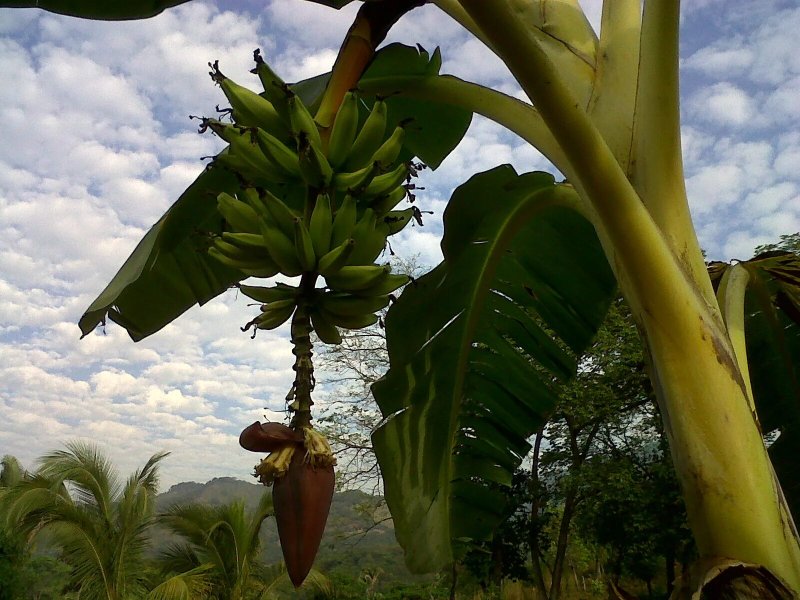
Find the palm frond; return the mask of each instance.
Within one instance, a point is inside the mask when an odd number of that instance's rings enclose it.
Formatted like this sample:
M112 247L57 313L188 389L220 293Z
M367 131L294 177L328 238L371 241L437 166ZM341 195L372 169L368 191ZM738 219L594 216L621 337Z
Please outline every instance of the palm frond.
M192 543L171 543L164 549L160 551L156 559L157 566L162 574L167 575L191 571L203 564L210 564L204 562Z
M272 498L272 494L268 492L262 495L253 514L252 512L248 529L250 533L250 538L248 542L248 550L255 556L258 552L260 545L260 538L259 540L260 531L265 520L269 517L274 515L274 510Z
M284 561L259 568L257 575L258 579L263 587L259 590L258 600L277 600L296 597L297 593L288 576L287 570ZM332 583L326 576L313 567L299 589L304 591L315 592L315 596L332 597L334 592Z
M3 498L2 506L4 515L4 524L8 527L21 529L26 533L31 533L53 518L53 512L61 503L70 503L71 501L62 483L52 481L39 475L33 475L14 486L6 489Z
M69 482L70 490L78 502L94 506L107 522L111 522L113 513L112 507L119 493L119 485L118 478L110 461L100 453L97 447L92 444L80 441L71 441L66 444L66 450L57 450L43 456L40 460L39 474L55 481Z
M214 568L214 564L203 564L171 577L150 591L146 600L203 600L210 597L212 589L212 582L209 572Z
M188 566L196 566L202 563L214 563L213 576L224 590L231 593L258 585L259 578L251 576L253 569L257 569L258 535L265 518L273 513L270 495L265 493L254 512L248 513L243 502L239 501L213 507L192 504L174 505L158 515L158 521L185 539L187 543L173 546L159 557L161 568L171 573L180 573L186 571Z
M6 488L14 486L22 480L27 474L17 459L11 455L4 455L0 461L0 488Z

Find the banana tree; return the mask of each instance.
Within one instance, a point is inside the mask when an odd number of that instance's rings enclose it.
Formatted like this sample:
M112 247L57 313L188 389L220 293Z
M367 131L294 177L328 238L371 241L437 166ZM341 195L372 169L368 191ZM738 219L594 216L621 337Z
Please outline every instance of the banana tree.
M374 51L394 22L424 0L375 0L364 4L343 44L332 73L292 86L278 86L272 73L261 80L277 114L286 117L285 99L297 95L314 114L313 128L285 118L283 145L296 143L297 157L278 162L290 172L298 160L302 184L276 183L271 170L259 171L234 149L244 143L218 124L203 121L231 144L214 163L234 168L211 168L200 177L152 229L80 322L85 334L107 317L124 326L135 340L152 334L196 303L205 302L251 274L303 274L294 304L281 304L252 324L268 326L291 317L298 378L291 392L298 424L309 424L312 381L310 332L335 343L335 329L323 325L356 326L355 320L325 321L316 279L323 274L332 293L340 293L334 277L326 277L303 238L301 220L311 223L327 204L336 205L335 176L321 167L315 144L331 163L338 118L353 87L373 112L358 119L363 132L378 105L388 112L388 124L407 129L401 150L389 164L416 156L435 168L460 139L473 112L498 122L539 150L567 179L560 184L544 173L518 174L508 165L474 176L454 193L446 211L442 264L406 288L386 320L391 370L372 390L385 418L373 436L397 533L412 570L437 569L459 558L472 541L486 538L499 520L502 488L529 448L527 440L544 421L562 381L575 372L575 358L590 341L617 287L625 297L639 326L700 558L677 593L688 597L699 589L735 597L792 597L800 592L800 547L789 504L798 505L792 470L798 407L798 259L791 254L770 255L746 264L714 265L709 277L689 213L680 150L678 75L679 0L610 0L604 3L599 38L574 0L431 0L506 63L530 103L439 72L440 55L397 45ZM265 253L266 267L237 259L235 251L215 241L218 255L227 248L225 261L198 242L197 231L230 243L260 232L268 242L281 218L273 212L234 211L221 193L237 194L248 178L293 209L299 269ZM126 10L98 13L94 2L70 3L69 13L98 18L144 18L164 7L147 2L126 3ZM762 434L762 425L781 429L773 468ZM244 118L229 94L242 136ZM348 0L317 0L336 9ZM272 302L288 300L276 291L268 293ZM382 165L364 175L372 180Z

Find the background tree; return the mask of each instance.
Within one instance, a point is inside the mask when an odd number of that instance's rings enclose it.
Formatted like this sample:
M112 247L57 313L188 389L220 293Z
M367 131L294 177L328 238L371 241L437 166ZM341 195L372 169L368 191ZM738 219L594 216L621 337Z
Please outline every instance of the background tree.
M755 248L754 253L756 256L765 252L778 251L790 252L795 254L800 255L800 232L791 234L781 235L778 242L760 245Z
M359 330L341 330L342 343L338 345L325 345L318 355L319 385L329 389L324 406L318 418L319 426L329 440L337 457L337 484L344 489L360 489L379 494L381 483L379 467L372 447L371 434L380 421L380 412L372 397L370 386L387 372L390 363L386 352L386 337L383 321L388 309L381 312L381 320L375 325ZM407 274L414 278L423 274L428 268L420 263L418 256L404 257L392 254L391 261L395 272ZM378 507L372 507L373 511L381 512Z
M158 479L158 463L168 454L163 452L155 454L122 484L111 464L94 446L80 442L69 442L64 450L51 452L40 459L40 465L31 476L22 480L5 494L3 501L7 523L17 523L27 536L47 532L51 541L59 550L61 558L71 569L70 577L71 587L82 598L90 600L117 600L143 598L148 592L147 565L144 552L148 542L148 528L153 522L155 497Z
M239 501L217 506L193 504L174 505L158 516L160 522L184 540L172 545L158 557L161 574L167 581L159 587L163 590L172 587L182 586L187 590L193 590L194 598L209 594L217 600L241 600L256 599L269 600L282 597L291 587L285 567L281 564L268 566L261 563L259 556L260 547L259 536L264 521L273 514L271 494L264 493L254 511L248 514L243 503ZM317 571L313 571L302 586L306 589L328 590L327 580ZM156 598L159 591L156 587Z
M14 523L8 523L3 520L0 524L0 600L13 600L22 594L23 586L23 569L28 557L26 541L22 534L17 530ZM15 457L6 454L0 462L0 509L3 504L3 497L11 487L15 486L23 479L25 472Z

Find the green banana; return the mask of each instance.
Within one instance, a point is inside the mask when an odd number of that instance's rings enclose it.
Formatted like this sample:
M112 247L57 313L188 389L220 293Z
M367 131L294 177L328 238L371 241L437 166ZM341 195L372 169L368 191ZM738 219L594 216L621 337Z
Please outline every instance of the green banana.
M254 52L254 60L257 66L250 72L257 75L262 85L267 100L271 102L276 111L287 125L289 122L287 106L288 97L286 84L269 66L263 59L258 48Z
M270 222L261 221L260 225L263 237L271 258L280 269L280 272L289 277L300 275L303 270L298 260L294 242L279 228L274 224Z
M377 217L371 208L367 208L353 230L351 235L356 244L355 249L351 255L348 264L353 265L365 265L372 264L375 259L383 250L386 244L387 230L385 226L378 227Z
M359 100L352 90L345 94L337 112L329 136L327 158L332 167L337 168L344 162L353 145L358 129L359 112L358 105Z
M392 134L374 153L371 160L380 164L383 168L387 168L396 161L402 149L405 135L405 129L402 125L398 125L395 129Z
M329 195L326 193L320 193L317 197L315 203L309 222L309 230L313 244L316 256L321 257L329 251L331 246L332 224L333 220Z
M249 89L236 83L221 73L218 68L218 61L208 64L212 69L211 76L214 81L219 84L231 106L234 120L237 124L250 127L260 127L267 130L288 133L284 124L271 102L265 98Z
M383 219L388 228L388 235L394 235L403 229L409 223L413 216L415 210L413 207L408 209L397 211L391 211L386 214Z
M231 259L244 263L254 263L250 266L258 266L263 259L270 260L270 256L266 249L262 246L258 248L244 248L238 245L232 244L220 238L215 238L212 243L214 248Z
M244 179L253 183L260 183L264 181L272 183L281 183L287 178L261 151L255 142L252 129L242 128L212 120L207 119L203 122L222 139L228 143L227 153L228 158L221 158L224 152L214 158L239 173Z
M294 220L294 240L295 248L299 264L304 272L310 272L314 270L317 262L312 240L310 233L302 218L299 217Z
M363 195L367 197L381 197L389 194L404 183L409 176L409 165L406 163L402 163L393 170L389 172L375 177L367 187L363 191Z
M260 277L271 277L278 273L278 267L268 258L264 258L257 260L251 260L245 261L232 258L222 252L215 246L208 247L208 254L213 258L222 264L231 268L239 270L248 275ZM255 273L270 273L265 275L260 274L256 275Z
M319 309L320 314L332 324L338 327L355 330L364 328L375 324L379 319L378 315L370 313L352 316L335 315L324 309Z
M222 233L222 240L231 244L244 250L255 251L260 250L268 254L263 237L260 233L253 233L231 232L226 231Z
M343 267L349 264L350 257L355 247L355 242L352 238L345 241L332 249L320 258L317 267L319 273L324 276L334 275Z
M246 296L259 302L270 303L281 300L296 299L299 295L300 291L298 287L292 286L282 283L278 283L274 286L270 287L240 285L239 290Z
M366 289L375 285L391 271L390 266L368 265L364 265L352 266L348 265L341 268L334 274L325 276L326 282L331 289L339 291L354 291Z
M237 199L245 202L253 208L259 216L263 217L266 213L266 209L258 191L255 187L248 186L240 189L236 194Z
M327 159L320 149L318 145L316 145L304 135L300 135L298 146L299 166L301 175L304 181L312 188L320 188L327 187L330 183L333 176L333 171Z
M357 194L364 188L365 188L372 182L374 178L382 173L381 165L377 162L373 162L368 165L356 171L350 172L338 172L334 173L331 183L333 188L338 191L352 191Z
M270 266L263 266L259 268L246 268L240 269L242 272L251 277L262 278L269 278L273 277L279 273L280 269L274 263L270 263Z
M344 198L341 205L335 213L332 227L331 246L336 247L351 237L351 235L356 223L357 213L357 204L355 198L348 193Z
M259 148L268 160L272 161L276 168L285 174L286 180L293 181L299 179L301 174L298 155L276 137L267 131L261 129L257 129L255 135L256 142Z
M295 136L300 136L304 133L310 144L318 149L322 149L322 143L319 129L315 121L300 97L293 93L289 96L287 107L292 131Z
M401 274L396 274L388 273L384 278L376 282L374 285L353 291L352 294L360 296L381 296L389 294L401 287L405 285L411 280L409 276Z
M320 341L327 344L342 344L342 337L336 327L317 310L313 310L310 314L311 323Z
M227 146L218 154L213 159L212 165L220 167L231 171L243 180L252 185L268 185L278 182L278 175L277 171L273 174L260 169L255 168L250 162L243 159L237 154L232 152L231 146Z
M327 311L338 316L344 316L348 317L357 316L365 314L371 314L381 310L390 304L388 295L362 297L349 294L344 294L333 292L326 292L319 297L318 306Z
M263 311L254 321L257 328L269 330L277 328L288 320L294 312L295 308L295 303L284 306L274 307L271 305L267 305L267 309Z
M359 265L370 264L377 260L380 255L384 252L389 234L389 229L385 223L379 220L371 232L361 241L357 241L356 249L351 256L349 264L354 265Z
M386 103L380 99L376 99L371 111L353 143L345 163L345 170L351 171L362 167L368 164L372 156L382 144L386 128L387 110Z
M220 213L235 231L250 233L259 233L260 229L258 224L260 219L254 209L249 205L235 198L229 194L222 192L217 197L217 207Z
M381 215L395 208L406 197L409 191L402 185L395 188L386 195L377 197L369 206L377 213L375 214Z
M290 306L293 307L297 305L297 298L284 298L263 303L259 309L263 312L280 310Z
M294 211L287 206L283 200L272 193L268 190L264 190L264 194L262 198L269 218L285 235L291 238L294 236L294 221L298 216Z

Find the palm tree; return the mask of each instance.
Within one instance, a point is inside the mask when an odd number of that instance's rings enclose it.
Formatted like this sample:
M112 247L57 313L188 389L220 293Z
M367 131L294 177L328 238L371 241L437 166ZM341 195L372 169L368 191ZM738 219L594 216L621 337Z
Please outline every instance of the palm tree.
M0 497L3 491L17 484L26 476L26 472L22 467L16 457L9 455L4 455L0 461Z
M61 550L62 558L71 568L71 586L82 600L133 600L147 596L146 564L143 552L148 541L147 530L153 521L158 463L168 454L164 452L155 454L122 485L112 465L93 445L80 442L69 442L64 450L55 451L39 459L40 465L36 472L19 480L3 494L6 523L16 523L20 530L32 536L47 530L52 542Z
M18 595L23 584L21 577L22 565L26 562L28 555L24 536L13 525L0 521L0 600L14 599ZM26 474L16 458L6 454L0 461L0 510L1 510L4 497L12 487L20 482Z
M216 600L266 600L280 597L290 584L283 564L263 566L258 559L259 549L259 534L264 521L274 513L270 494L264 494L253 512L248 515L243 502L238 501L219 506L192 504L174 505L159 517L159 521L181 537L184 541L171 545L159 558L162 574L170 578L150 594L153 600L168 599L167 588L179 592L177 597L204 599L211 596ZM328 588L328 581L318 572L312 571L304 586L324 590ZM208 587L202 588L203 580Z

